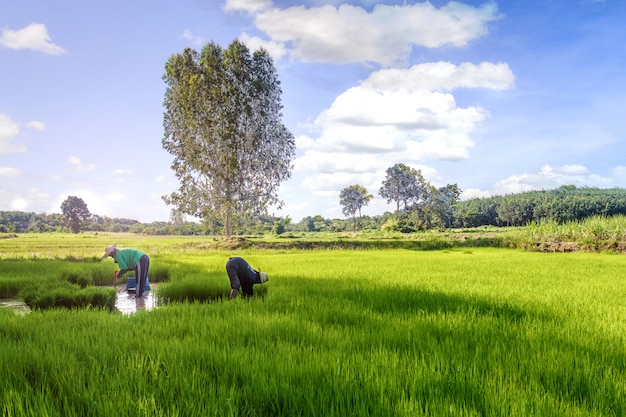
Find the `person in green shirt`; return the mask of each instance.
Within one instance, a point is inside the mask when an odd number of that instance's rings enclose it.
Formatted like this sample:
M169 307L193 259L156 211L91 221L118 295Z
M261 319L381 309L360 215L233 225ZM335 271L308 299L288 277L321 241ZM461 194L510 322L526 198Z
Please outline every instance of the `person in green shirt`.
M123 277L125 273L134 270L136 279L137 286L136 297L143 297L144 290L149 268L149 257L143 252L133 248L117 249L117 243L113 245L105 248L105 252L101 259L112 257L121 270L115 272L115 280L114 285L116 285L117 279Z

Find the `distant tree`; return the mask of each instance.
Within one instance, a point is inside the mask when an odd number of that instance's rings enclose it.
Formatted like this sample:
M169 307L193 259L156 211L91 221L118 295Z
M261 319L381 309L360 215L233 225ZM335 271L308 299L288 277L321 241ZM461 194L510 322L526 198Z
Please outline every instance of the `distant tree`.
M451 209L452 205L458 202L462 191L457 184L449 184L444 187L437 188L432 187L428 195L427 203L425 205L429 215L429 226L439 227L441 229L452 226L453 222L453 214Z
M185 214L175 209L171 209L170 212L169 223L170 223L176 226L179 226L185 222Z
M61 205L61 209L65 226L69 228L74 233L78 233L82 230L83 224L89 220L91 216L86 204L81 198L74 196L69 196Z
M387 200L387 203L396 202L396 219L397 221L401 208L407 209L411 203L416 203L426 195L430 185L425 180L420 170L416 170L401 163L398 163L386 170L386 176L379 191L379 195Z
M295 156L295 139L282 123L281 87L273 61L266 50L260 49L251 54L245 43L235 40L224 50L213 42L204 46L200 53L188 48L181 53L173 55L167 60L163 78L166 84L163 147L175 157L171 167L181 184L178 191L162 197L165 202L175 206L181 212L201 218L209 217L213 223L213 213L219 214L223 221L225 235L230 236L234 216L238 214L240 219L265 213L269 206L283 206L277 195L279 185L291 175L292 161Z
M360 220L362 207L367 206L373 197L372 195L368 193L367 189L360 185L352 185L343 189L340 194L340 203L343 207L343 213L347 216L352 216L354 221L354 231L357 231L357 222L356 213L358 212Z

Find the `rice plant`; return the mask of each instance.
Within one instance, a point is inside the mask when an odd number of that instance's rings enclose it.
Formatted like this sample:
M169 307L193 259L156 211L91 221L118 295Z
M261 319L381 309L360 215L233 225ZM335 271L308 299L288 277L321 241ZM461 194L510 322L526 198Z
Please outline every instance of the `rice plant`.
M338 250L215 250L181 247L180 251L165 247L155 251L154 264L168 271L169 282L159 286L158 292L178 286L199 291L229 291L224 265L229 256L240 255L270 274L265 297L207 302L171 302L152 310L126 316L98 310L37 310L23 316L0 308L0 413L4 415L277 416L617 416L626 414L626 304L625 257L609 253L543 253L491 248L465 248L427 251L398 249ZM33 272L41 261L24 260Z

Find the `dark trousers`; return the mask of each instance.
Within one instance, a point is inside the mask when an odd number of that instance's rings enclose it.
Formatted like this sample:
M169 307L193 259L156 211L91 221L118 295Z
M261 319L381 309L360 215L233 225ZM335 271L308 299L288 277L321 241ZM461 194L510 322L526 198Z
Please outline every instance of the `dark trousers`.
M143 294L146 280L148 276L149 264L149 259L147 255L143 255L140 259L138 263L135 268L136 283L137 289L136 296L140 298Z

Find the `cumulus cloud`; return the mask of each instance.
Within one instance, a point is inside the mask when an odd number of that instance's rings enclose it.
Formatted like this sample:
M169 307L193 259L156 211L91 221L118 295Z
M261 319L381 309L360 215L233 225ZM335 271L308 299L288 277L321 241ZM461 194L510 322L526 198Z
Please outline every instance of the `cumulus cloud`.
M44 24L33 23L19 30L12 30L5 27L0 36L0 45L8 48L17 50L22 49L27 49L51 55L57 55L68 54L65 49L51 42L51 39Z
M20 131L19 124L11 119L8 115L0 112L0 155L10 154L15 153L24 152L28 149L22 145L17 145L13 143L14 139L19 135Z
M269 8L273 5L271 0L226 0L226 1L223 7L224 11L231 12L244 11L242 12L255 13Z
M408 69L384 69L373 73L362 84L373 91L383 91L391 89L401 89L409 91L451 91L458 88L483 88L497 90L509 89L515 85L515 77L508 64L483 62L477 64L466 62L456 65L446 62L441 62L426 63L415 65Z
M74 156L70 156L67 161L70 165L70 166L67 171L76 172L84 172L91 171L95 169L95 165L93 164L87 164L83 163L80 159Z
M23 171L19 169L10 167L0 167L0 179L12 179L20 177L23 173Z
M46 191L33 187L30 188L21 186L17 189L5 188L6 189L0 188L0 204L6 209L22 211L44 212L49 202L49 195Z
M232 0L227 2L227 10L243 10L255 14L255 26L272 40L287 45L291 55L304 61L343 63L376 63L386 66L404 65L413 47L437 48L446 45L462 47L488 33L487 24L499 18L496 4L492 2L476 7L455 2L451 2L438 9L429 2L398 5L377 5L369 12L358 6L349 5L313 7L295 6L284 9L271 8L268 1Z
M614 172L614 177L605 177L595 174L591 174L585 166L573 164L557 167L553 167L549 165L544 165L538 172L513 175L496 183L493 188L491 195L502 195L518 193L535 190L544 190L554 189L564 185L574 185L578 187L583 187L587 186L592 187L607 188L615 186L615 180L618 176L618 171Z
M45 127L45 125L43 122L37 121L31 121L26 124L27 127L32 129L40 131L44 131Z
M438 177L437 171L425 165L428 161L455 161L468 158L474 143L471 137L476 125L488 117L488 111L478 106L459 107L453 94L456 88L478 88L500 90L514 86L515 78L508 65L487 63L454 65L446 61L416 65L406 69L383 69L374 72L358 85L343 92L314 121L311 135L297 137L296 142L301 153L294 162L294 172L302 178L301 186L317 197L335 200L339 190L348 185L358 183L373 191L378 189L387 169L399 161L419 168L430 182Z
M367 171L385 169L399 160L409 161L440 160L453 161L469 157L469 150L474 143L470 136L476 125L488 116L488 111L477 106L459 107L453 95L448 91L462 87L501 89L511 87L514 82L514 76L506 64L492 64L484 63L477 65L467 63L457 66L444 62L415 65L408 69L381 70L373 73L359 85L349 89L338 96L329 108L321 112L314 122L314 128L319 134L319 138L300 137L296 140L305 152L296 162L296 170L327 172L350 171Z
M23 211L28 207L29 203L26 199L21 198L17 198L11 201L11 209L19 211Z
M255 51L261 48L265 49L267 51L274 61L279 61L285 56L287 52L284 44L279 42L271 41L267 41L260 38L251 36L244 32L239 38L242 42L246 44L251 51Z

